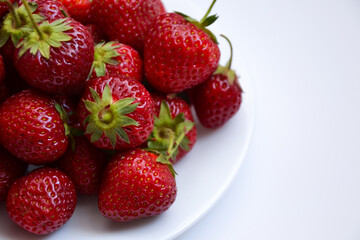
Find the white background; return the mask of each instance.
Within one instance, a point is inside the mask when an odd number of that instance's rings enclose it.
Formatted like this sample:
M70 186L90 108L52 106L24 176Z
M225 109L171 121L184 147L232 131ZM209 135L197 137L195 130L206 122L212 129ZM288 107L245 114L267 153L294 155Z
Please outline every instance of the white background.
M351 240L360 239L360 0L252 0L246 1L218 0L213 11L219 13L223 33L230 37L236 50L235 61L238 56L246 61L255 93L256 111L255 129L248 153L241 168L229 189L211 210L195 225L176 239L179 240L219 239L234 240L284 240ZM197 0L196 4L208 6L209 0Z

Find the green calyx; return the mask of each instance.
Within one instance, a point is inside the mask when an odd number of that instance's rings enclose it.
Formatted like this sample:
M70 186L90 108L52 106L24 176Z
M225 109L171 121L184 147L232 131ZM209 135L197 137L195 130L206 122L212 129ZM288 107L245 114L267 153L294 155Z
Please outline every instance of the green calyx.
M94 89L90 88L91 94L94 101L84 100L85 107L90 113L84 121L84 125L87 124L85 134L91 134L91 142L95 142L99 140L103 134L109 139L111 143L113 148L115 148L118 137L127 143L129 143L129 137L122 127L130 126L134 125L135 127L139 125L135 120L125 115L134 111L140 103L133 103L135 100L135 98L124 98L114 102L113 101L111 90L108 84L106 84L103 91L101 99L98 94Z
M49 59L50 57L50 48L55 47L57 48L62 46L61 42L68 41L72 39L69 35L64 32L73 28L67 24L64 19L59 19L50 23L49 21L45 21L38 25L39 21L37 21L36 16L33 12L32 6L33 4L27 2L27 0L21 0L25 9L30 24L29 25L27 33L23 38L23 41L19 42L16 48L20 48L19 55L20 58L28 49L31 54L35 55L39 52L44 58Z
M219 35L222 37L227 41L230 47L230 57L226 65L224 66L220 66L220 64L214 74L222 74L227 76L229 84L232 85L235 81L237 78L237 76L234 70L231 69L232 60L233 56L233 48L230 40L224 35Z
M92 70L95 70L97 77L105 76L106 72L106 64L113 65L118 65L119 63L115 58L121 55L116 51L119 47L118 42L112 41L107 43L103 42L100 43L95 46L94 53L94 60L90 74L92 73Z
M217 38L216 37L211 31L206 28L207 27L214 23L218 18L219 16L215 15L217 14L211 15L209 16L210 13L216 1L217 0L213 0L209 8L203 18L199 21L193 18L192 18L185 14L180 12L175 12L183 17L189 22L190 22L201 29L207 34L208 34L213 41L217 44L218 44Z
M185 119L184 113L179 114L172 119L171 114L168 104L164 101L161 102L159 117L155 117L154 126L153 130L148 139L147 144L147 150L156 152L159 156L157 160L159 162L169 165L171 171L174 176L175 172L170 161L171 159L175 160L179 151L179 147L187 151L189 150L189 144L190 142L186 135L194 126L193 122Z
M19 52L19 57L21 57L28 49L31 54L35 55L39 52L44 57L49 60L50 56L50 48L53 47L58 48L62 46L62 42L68 41L72 39L69 35L64 32L73 28L65 23L65 19L59 19L50 23L47 21L42 22L38 27L39 30L34 30L25 37L24 40L19 43L17 47L21 48Z
M18 8L17 3L15 3L12 7L10 13L5 16L0 32L0 47L3 47L10 37L15 47L20 40L26 36L33 30L31 21L28 16L27 12L24 5L19 6ZM45 18L40 15L36 14L32 14L34 20L37 24ZM34 2L29 3L29 8L32 13L37 9L38 5Z

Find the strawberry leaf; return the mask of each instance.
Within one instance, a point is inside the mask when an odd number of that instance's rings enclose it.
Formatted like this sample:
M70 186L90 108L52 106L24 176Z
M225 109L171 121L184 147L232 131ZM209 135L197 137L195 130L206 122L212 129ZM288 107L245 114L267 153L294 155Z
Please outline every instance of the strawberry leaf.
M217 20L219 16L215 15L210 15L212 16L207 17L202 24L202 25L206 27L212 24Z

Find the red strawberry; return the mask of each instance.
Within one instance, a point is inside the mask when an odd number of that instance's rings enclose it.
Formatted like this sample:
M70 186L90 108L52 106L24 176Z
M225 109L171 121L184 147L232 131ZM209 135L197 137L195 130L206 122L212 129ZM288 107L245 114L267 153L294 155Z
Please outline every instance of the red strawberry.
M91 4L92 0L57 0L60 2L66 7L71 17L80 22L84 22L86 21L91 10Z
M59 170L48 167L37 169L25 176L15 181L9 190L6 201L6 208L11 219L21 227L30 232L37 234L47 234L56 230L66 223L70 218L75 210L77 199L75 187L69 177Z
M102 41L105 41L106 38L101 30L97 25L93 24L89 24L85 25L88 30L93 38L94 43L98 43Z
M0 201L5 200L7 192L10 187L11 184L18 178L24 175L27 169L28 164L24 162L19 160L8 152L7 150L0 146Z
M172 205L175 200L177 192L176 183L174 178L168 166L164 164L157 162L157 155L140 149L136 149L115 155L111 160L104 172L104 178L100 190L98 198L98 206L101 213L106 217L114 221L120 222L129 221L145 217L157 215L167 210Z
M106 163L106 154L101 150L96 148L91 144L88 141L85 137L75 137L75 149L68 148L67 152L60 158L58 163L61 170L63 170L73 181L79 194L97 194L99 190L101 181L102 173Z
M32 90L25 90L9 97L0 107L0 143L10 151L15 156L29 163L40 165L49 162L54 161L65 153L68 144L68 140L66 136L66 129L59 114L54 105L54 101L50 98L42 94Z
M54 0L31 0L28 2L33 2L37 4L38 6L34 12L34 14L38 14L44 17L45 17L45 19L49 21L51 20L55 20L69 16L69 14L66 8L60 1Z
M232 46L229 40L225 37L228 42L229 42L231 50L231 56L229 61L225 67L220 66L214 75L204 83L195 89L196 94L194 94L194 104L197 116L202 125L208 128L218 128L224 124L239 110L242 100L242 90L238 82L238 78L233 70L231 70L232 54Z
M107 43L103 42L95 45L94 61L93 66L94 70L92 73L92 78L100 77L107 75L120 75L129 77L139 81L140 83L142 80L142 61L140 56L136 50L131 47L127 45L116 42L109 42Z
M142 53L145 39L145 35L153 18L160 14L166 12L161 1L162 0L93 0L92 4L95 9L93 13L94 23L98 25L104 32L110 40L116 40L120 42L134 47L138 52Z
M203 82L211 76L217 67L220 56L220 52L213 34L205 28L217 19L217 15L207 16L212 8L210 8L204 18L199 22L185 15L176 13L168 13L160 15L154 19L146 37L144 52L144 58L145 76L149 83L156 89L162 92L169 93L180 92Z
M92 64L94 51L93 41L91 35L83 25L70 18L53 20L43 22L39 25L34 25L35 30L28 34L23 40L19 42L15 51L15 65L19 73L30 85L49 93L70 94L80 93L84 85ZM28 11L28 16L32 19L32 14ZM28 3L24 0L24 4Z
M171 161L174 163L184 156L187 152L191 150L196 141L196 129L190 107L184 100L174 95L162 95L153 93L152 95L155 106L155 115L154 128L147 142L149 149L156 150L164 155L168 155L169 145L174 144L175 148L171 148L173 152L171 156Z
M152 99L149 93L142 84L135 80L124 76L104 76L89 82L88 87L85 91L78 107L78 113L81 122L85 124L85 134L97 147L105 149L125 149L138 146L146 141L153 128L154 120L154 108Z

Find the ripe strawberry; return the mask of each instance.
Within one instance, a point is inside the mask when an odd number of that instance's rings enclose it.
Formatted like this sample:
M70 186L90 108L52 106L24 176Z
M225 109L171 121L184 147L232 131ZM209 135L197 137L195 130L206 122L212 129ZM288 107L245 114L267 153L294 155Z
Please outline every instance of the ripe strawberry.
M131 47L127 45L112 41L107 43L103 42L96 45L95 48L93 70L91 78L101 77L107 75L120 75L132 78L141 82L142 80L142 61L140 56L136 50Z
M93 0L92 4L95 9L93 13L94 23L98 25L104 32L107 37L111 40L115 40L133 47L139 52L142 53L145 39L145 35L153 18L165 12L165 10L161 0Z
M49 162L54 161L65 153L68 144L68 140L66 136L67 132L60 115L56 109L52 99L40 93L33 90L25 90L9 97L0 107L0 143L14 155L19 158L29 163L40 165Z
M84 22L86 21L89 14L90 14L91 8L91 4L92 0L57 0L60 2L64 5L69 13L69 16L80 22Z
M29 0L29 5L31 1L32 2L36 3L38 6L34 12L34 14L38 14L44 17L47 21L55 20L69 16L69 14L66 8L61 2L62 1L52 0Z
M104 172L104 178L100 190L98 198L98 206L101 213L106 217L114 221L120 222L129 221L145 217L157 215L167 210L172 205L175 200L177 192L176 183L174 178L168 166L164 164L157 162L157 155L140 149L135 149L115 155L110 161Z
M220 55L215 36L208 30L204 27L211 25L217 18L217 15L207 16L216 0L213 0L212 5L203 19L199 22L183 14L177 13L168 13L157 16L153 21L146 37L144 52L144 58L145 76L149 83L156 89L162 92L169 93L180 92L203 82L210 77L217 68Z
M240 86L235 72L231 70L232 54L232 46L230 42L226 37L222 35L230 43L231 53L230 60L224 68L220 66L213 76L204 83L196 88L196 94L194 94L194 104L197 116L202 125L208 128L218 128L224 124L239 110L242 100L242 90Z
M30 232L37 234L47 234L56 230L66 223L70 218L75 210L77 199L75 187L69 177L59 170L47 167L43 168L37 169L25 176L15 181L9 190L6 201L6 208L11 219L21 227Z
M24 175L27 169L28 165L28 164L22 161L21 161L12 155L4 148L0 146L0 201L5 200L7 192L10 187L11 184L18 178Z
M19 42L15 51L15 65L19 73L30 85L49 93L67 94L67 95L81 92L92 64L94 51L93 41L91 35L83 25L70 18L66 18L57 20L43 21L40 25L34 24L34 30ZM33 18L31 12L27 10L29 18ZM25 5L27 4L26 0L23 0Z
M86 129L85 136L89 138L91 142L100 148L107 149L125 149L138 146L146 141L153 128L154 120L154 108L152 99L149 93L142 84L135 80L124 76L104 76L93 80L88 83L88 87L85 91L78 107L78 111L80 122L84 123L84 128Z
M85 137L75 137L75 149L68 148L67 152L59 159L58 164L61 170L63 170L73 181L75 185L77 192L81 194L97 194L99 190L101 181L102 173L106 163L106 154L101 150L96 148L91 144L88 141Z
M192 149L196 141L196 129L190 107L184 100L174 95L163 95L152 93L155 106L155 115L154 128L148 140L147 145L149 149L155 150L165 155L170 155L169 150L169 145L174 145L176 146L171 148L173 152L171 158L172 164L176 162Z

